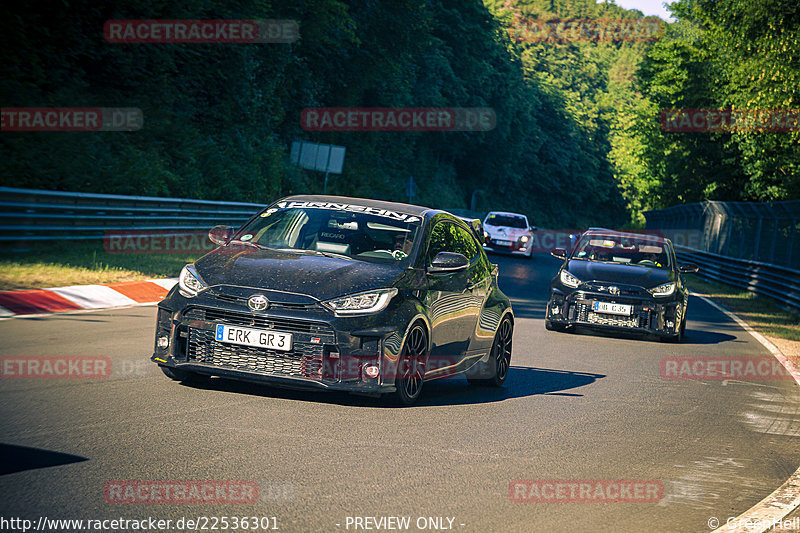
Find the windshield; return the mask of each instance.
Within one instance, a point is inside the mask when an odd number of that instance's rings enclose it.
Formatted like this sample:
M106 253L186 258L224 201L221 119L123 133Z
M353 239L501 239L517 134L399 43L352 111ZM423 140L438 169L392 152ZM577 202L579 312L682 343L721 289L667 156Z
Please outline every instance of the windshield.
M572 258L613 263L627 264L651 268L662 268L666 269L671 267L670 255L664 243L656 241L638 238L634 236L608 235L592 235L583 237L577 246Z
M301 253L313 253L321 255L349 258L373 263L398 264L404 261L411 252L421 221L418 216L362 206L347 204L337 204L325 202L280 202L263 213L237 233L235 241L273 249L295 250Z
M522 216L490 214L484 223L485 225L518 228L526 228L528 227L526 219Z

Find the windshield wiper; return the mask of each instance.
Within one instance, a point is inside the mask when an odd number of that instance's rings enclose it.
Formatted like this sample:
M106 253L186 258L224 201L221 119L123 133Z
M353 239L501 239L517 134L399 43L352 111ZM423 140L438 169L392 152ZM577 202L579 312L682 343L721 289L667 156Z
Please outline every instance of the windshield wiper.
M277 251L293 253L300 255L307 255L311 254L316 255L321 255L326 257L347 259L356 261L356 259L346 255L337 253L317 250L296 248L270 248Z
M326 257L335 258L339 258L351 260L355 261L356 259L346 255L333 252L324 251L318 250L306 250L309 252L316 254L322 255Z

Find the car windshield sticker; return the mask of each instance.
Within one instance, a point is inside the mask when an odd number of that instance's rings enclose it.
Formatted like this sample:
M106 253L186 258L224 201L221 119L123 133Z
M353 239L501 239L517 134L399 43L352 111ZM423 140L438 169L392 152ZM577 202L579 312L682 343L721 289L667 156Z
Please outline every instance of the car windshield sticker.
M239 239L242 241L248 241L253 238L253 235L251 234L245 234Z
M357 213L362 213L387 218L392 220L410 223L415 223L421 221L420 217L406 213L371 207L361 205L327 202L299 201L289 201L275 204L282 209L297 208L307 208L324 209Z

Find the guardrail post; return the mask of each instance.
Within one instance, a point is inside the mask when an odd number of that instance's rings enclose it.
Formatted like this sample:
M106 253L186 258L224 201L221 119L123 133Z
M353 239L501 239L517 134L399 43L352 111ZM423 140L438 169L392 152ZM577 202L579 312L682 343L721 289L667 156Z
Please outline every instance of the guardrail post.
M758 219L755 238L753 254L753 260L759 260L759 256L761 235L763 218L762 216L759 216Z
M775 252L775 247L777 238L778 228L778 220L777 216L774 220L772 240L770 245L769 262L772 263L774 262Z

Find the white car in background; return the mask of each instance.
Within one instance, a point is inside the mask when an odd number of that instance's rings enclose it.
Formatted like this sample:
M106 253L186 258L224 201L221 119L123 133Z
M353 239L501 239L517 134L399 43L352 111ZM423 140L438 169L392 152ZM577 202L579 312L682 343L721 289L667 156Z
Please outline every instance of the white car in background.
M533 233L537 228L530 226L526 216L521 214L497 211L493 211L488 213L483 223L485 235L484 249L488 251L510 253L516 255L521 255L529 259L533 256Z

